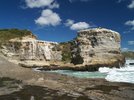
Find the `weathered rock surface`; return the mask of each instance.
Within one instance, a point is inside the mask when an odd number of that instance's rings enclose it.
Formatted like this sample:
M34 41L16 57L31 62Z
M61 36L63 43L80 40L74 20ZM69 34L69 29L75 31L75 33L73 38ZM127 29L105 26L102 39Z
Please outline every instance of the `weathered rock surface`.
M46 72L44 73L36 72L30 69L24 68L17 65L9 62L1 57L0 58L0 76L3 77L8 77L12 79L21 80L22 84L21 84L13 80L13 84L12 81L12 80L7 82L7 79L4 83L4 91L2 86L1 88L0 86L0 100L14 100L18 99L23 100L29 100L34 97L34 99L41 100L88 100L134 100L134 84L120 83L118 83L108 82L103 79L83 79L72 77L67 76L59 74L54 73L50 73ZM19 90L21 89L22 90L18 92L14 92ZM33 85L31 86L24 86L26 85ZM3 86L3 82L2 80L2 84ZM14 88L11 86L15 86ZM40 86L42 87L37 87ZM8 93L10 92L11 94ZM6 91L5 89L6 87Z
M27 37L22 37L22 39L14 38L16 39L11 39L7 45L3 46L2 53L3 51L3 54L11 58L11 59L26 60L42 60L44 61L57 60L57 61L62 59L61 52L62 51L53 50L54 47L58 45L58 43L56 42L51 42L38 40L35 38L30 37L32 36L25 36Z
M118 67L122 66L125 62L125 60L120 50L120 41L121 43L120 35L119 33L108 29L102 28L93 28L95 29L82 30L78 32L78 36L72 41L70 41L67 43L61 44L54 42L45 41L37 40L34 35L30 35L20 38L22 39L18 38L10 39L8 44L7 45L3 45L3 49L1 49L4 55L11 59L16 59L24 62L20 62L21 65L26 66L34 66L32 67L38 66L42 67L43 66L52 66L48 69L64 69L83 70L95 71L100 67L104 66L111 67ZM66 60L70 62L71 61L72 64L61 64L64 60L66 63ZM53 64L51 63L53 60ZM50 65L55 65L53 66Z
M119 33L108 29L102 28L94 28L96 29L83 30L78 32L78 35L74 42L75 42L75 45L72 51L73 56L72 62L75 64L80 64L88 66L105 66L118 67L124 64L125 60L121 53L120 48L120 41L121 43L120 35Z

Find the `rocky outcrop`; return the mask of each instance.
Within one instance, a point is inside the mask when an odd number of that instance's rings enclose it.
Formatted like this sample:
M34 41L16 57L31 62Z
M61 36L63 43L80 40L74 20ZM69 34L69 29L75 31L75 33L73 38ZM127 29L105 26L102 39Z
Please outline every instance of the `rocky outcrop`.
M125 62L125 60L121 53L120 48L120 41L121 43L120 35L119 33L108 29L102 28L96 28L92 29L82 30L78 32L78 36L73 40L65 43L50 42L46 41L37 40L35 36L34 35L30 35L19 38L10 39L8 43L7 44L2 46L3 49L1 49L4 55L5 55L9 58L13 59L17 59L24 62L21 63L21 65L26 66L26 67L30 65L31 68L32 64L33 64L34 68L36 66L47 66L47 69L62 69L81 70L85 71L87 70L92 71L90 70L94 71L98 70L99 67L107 66L108 67L118 67L122 66ZM39 61L43 61L43 63L41 62Z
M58 45L59 44L55 42L51 42L38 40L35 38L30 37L32 36L25 36L27 37L22 37L22 39L19 39L17 38L9 40L9 43L8 44L3 46L2 52L7 56L13 59L26 60L42 60L47 61L60 60L62 59L61 52L62 51L53 50L54 47Z
M81 64L85 66L110 66L108 67L113 66L118 67L124 64L125 62L125 60L121 53L120 48L120 41L121 43L120 35L119 33L108 29L102 28L94 28L96 29L91 29L79 31L78 34L77 38L74 41L75 45L73 46L72 55L72 63L76 64Z
M134 84L122 83L109 82L104 80L105 79L95 79L79 78L71 77L67 75L58 74L54 73L44 73L36 72L30 69L24 68L12 63L11 63L4 59L0 56L0 75L2 78L3 79L0 78L0 100L17 100L15 99L22 100L30 100L31 95L32 96L35 96L36 99L35 100L66 100L134 100ZM24 86L27 85L33 85L29 88ZM15 92L13 91L20 90L22 90L19 92ZM35 86L43 86L41 87L35 88ZM83 97L85 98L78 98L80 97L84 96ZM12 92L14 92L15 93L9 94ZM10 77L8 78L3 78L5 77ZM51 91L55 91L56 92L51 92ZM63 98L58 98L58 97L62 97ZM22 81L17 81L20 80Z

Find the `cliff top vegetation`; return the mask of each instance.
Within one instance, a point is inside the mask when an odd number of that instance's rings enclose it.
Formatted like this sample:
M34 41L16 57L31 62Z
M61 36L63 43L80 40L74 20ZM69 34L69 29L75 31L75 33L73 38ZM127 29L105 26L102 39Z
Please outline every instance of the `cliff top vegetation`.
M32 32L28 30L24 30L26 29L22 30L18 29L14 28L15 29L0 29L0 45L7 42L11 39L16 38L20 38L28 35L32 35Z

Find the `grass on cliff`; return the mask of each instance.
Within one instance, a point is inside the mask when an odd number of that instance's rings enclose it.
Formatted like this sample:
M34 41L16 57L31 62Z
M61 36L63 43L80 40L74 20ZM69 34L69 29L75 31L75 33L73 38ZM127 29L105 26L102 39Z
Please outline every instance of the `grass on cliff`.
M0 29L0 45L7 42L11 39L16 38L20 38L24 36L31 35L31 31L26 30L12 29Z

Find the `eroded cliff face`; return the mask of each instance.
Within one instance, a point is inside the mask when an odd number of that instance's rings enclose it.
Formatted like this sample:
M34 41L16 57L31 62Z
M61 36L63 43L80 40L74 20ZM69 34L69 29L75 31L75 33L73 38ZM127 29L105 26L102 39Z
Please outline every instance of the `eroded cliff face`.
M121 53L120 48L120 41L121 43L120 35L119 33L108 29L102 28L93 28L95 29L82 30L78 32L78 36L73 40L65 43L60 43L52 42L37 40L35 36L31 35L20 38L22 39L18 38L10 39L8 43L5 45L3 45L1 50L5 56L6 55L9 58L13 59L17 59L23 61L31 60L32 61L53 61L58 63L56 63L62 70L63 65L59 65L58 62L59 60L62 64L63 62L63 61L69 64L71 63L75 64L68 67L76 69L78 68L78 70L84 69L85 70L90 70L90 68L96 68L92 70L96 70L100 67L106 66L107 67L118 67L122 66L125 62L125 60Z
M108 29L102 28L94 28L96 29L83 30L78 32L78 36L77 37L74 41L75 45L72 51L72 63L77 64L88 65L105 66L120 66L124 64L125 60L121 53L120 48L120 41L121 43L120 35L119 33Z
M37 39L30 36L25 36L27 37L22 37L22 39L14 38L16 39L11 39L7 45L4 45L2 50L3 54L4 54L12 59L25 60L37 60L52 61L56 60L58 61L62 59L61 52L62 51L58 51L52 48L54 48L54 47L59 45L59 44L55 42L51 42L38 40Z

